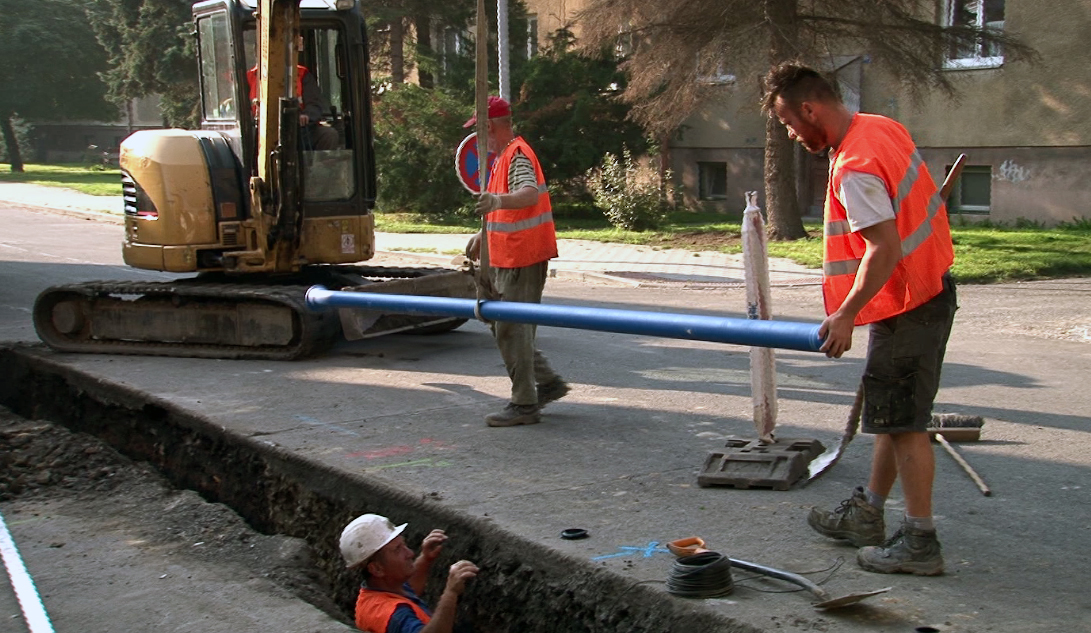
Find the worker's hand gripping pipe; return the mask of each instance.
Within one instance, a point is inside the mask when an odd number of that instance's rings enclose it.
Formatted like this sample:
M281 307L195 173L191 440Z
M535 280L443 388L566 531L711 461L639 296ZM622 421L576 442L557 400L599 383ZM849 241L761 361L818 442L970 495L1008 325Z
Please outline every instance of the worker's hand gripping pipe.
M309 309L316 311L332 308L353 308L400 314L477 318L474 309L479 304L482 318L491 321L504 321L558 327L733 344L817 352L822 344L818 324L642 311L501 301L477 302L471 299L339 291L331 291L321 286L313 286L307 291L306 302Z

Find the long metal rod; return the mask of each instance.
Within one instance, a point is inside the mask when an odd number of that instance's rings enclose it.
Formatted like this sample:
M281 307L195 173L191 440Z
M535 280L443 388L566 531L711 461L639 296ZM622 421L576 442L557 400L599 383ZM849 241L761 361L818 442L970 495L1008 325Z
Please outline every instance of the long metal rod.
M501 301L480 301L443 297L385 294L362 292L331 291L321 286L312 286L306 294L307 307L316 311L331 308L356 308L402 314L444 316L474 319L477 305L482 319L559 327L763 347L771 347L801 351L818 351L822 341L818 334L819 325L805 323L627 310Z

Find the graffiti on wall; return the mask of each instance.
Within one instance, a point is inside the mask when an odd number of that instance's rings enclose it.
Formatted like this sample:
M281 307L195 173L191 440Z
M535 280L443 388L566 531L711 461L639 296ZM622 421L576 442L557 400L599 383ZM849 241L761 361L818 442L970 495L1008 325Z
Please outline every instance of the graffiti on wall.
M995 177L998 180L1016 183L1022 182L1030 179L1031 174L1028 168L1018 164L1014 160L1008 159L1001 164Z

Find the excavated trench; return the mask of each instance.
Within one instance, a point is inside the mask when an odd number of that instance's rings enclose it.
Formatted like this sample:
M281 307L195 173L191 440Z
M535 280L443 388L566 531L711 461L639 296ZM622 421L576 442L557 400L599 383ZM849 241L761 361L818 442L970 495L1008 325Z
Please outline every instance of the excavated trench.
M50 358L41 348L0 348L0 403L24 418L48 420L100 438L131 459L150 463L177 487L194 490L208 500L228 505L258 531L307 540L342 612L352 614L359 578L345 571L336 545L342 527L364 510L384 514L416 526L443 525L460 535L445 547L445 557L473 560L483 570L460 604L460 613L477 631L572 632L749 632L757 629L695 606L580 559L572 558L479 520L362 476L338 471L251 438L226 433L223 427L172 404L74 370ZM427 588L429 598L441 590L444 578L434 577Z

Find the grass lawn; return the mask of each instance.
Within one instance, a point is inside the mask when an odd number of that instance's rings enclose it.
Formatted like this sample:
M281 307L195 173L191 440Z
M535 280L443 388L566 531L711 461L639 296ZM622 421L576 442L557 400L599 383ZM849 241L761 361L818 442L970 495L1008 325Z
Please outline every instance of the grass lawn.
M952 231L956 259L952 272L961 283L981 283L1063 277L1091 276L1091 222L1083 221L1050 228L997 226L992 224L954 225ZM726 221L718 214L685 213L674 214L660 230L640 232L618 229L599 218L590 219L556 218L558 238L637 244L663 248L681 248L736 253L741 251L741 227L739 223ZM421 218L403 214L377 214L377 230L388 232L462 233L475 231L480 226L471 219L452 219L426 225ZM787 258L807 266L819 268L822 260L821 225L809 222L805 227L812 237L795 241L769 243L769 256Z
M1083 220L1050 228L997 226L989 223L951 226L956 256L953 272L959 281L977 283L1062 277L1091 276L1091 221ZM558 238L578 239L646 245L659 248L681 248L735 253L741 251L740 224L718 214L687 212L674 213L659 230L639 232L616 229L600 215L581 212L576 216L561 212L556 219ZM120 171L116 169L94 170L83 164L46 165L27 164L24 173L14 173L0 166L0 182L20 182L71 188L93 195L121 195ZM394 233L470 233L480 228L480 221L472 218L452 218L439 220L406 214L381 213L376 215L377 230ZM788 258L807 266L819 268L822 256L821 226L815 223L805 225L811 238L789 242L769 242L770 256Z
M10 172L10 165L4 164L0 169L0 182L16 182L69 188L92 195L114 196L122 194L121 183L121 172L117 169L94 170L83 164L59 164L55 165L33 164L26 164L22 173Z

